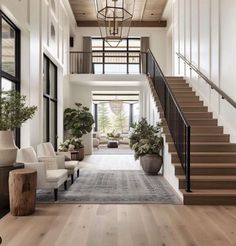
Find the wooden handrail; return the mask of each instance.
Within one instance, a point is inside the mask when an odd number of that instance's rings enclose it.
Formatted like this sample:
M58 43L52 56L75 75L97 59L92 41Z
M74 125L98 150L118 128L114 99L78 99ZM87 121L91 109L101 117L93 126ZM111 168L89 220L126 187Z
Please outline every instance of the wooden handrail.
M222 90L217 86L209 79L195 66L181 54L177 52L177 56L183 60L187 65L199 75L202 79L206 81L206 83L210 85L211 87L211 89L213 89L219 93L222 98L223 99L224 99L229 103L235 108L236 108L236 102Z

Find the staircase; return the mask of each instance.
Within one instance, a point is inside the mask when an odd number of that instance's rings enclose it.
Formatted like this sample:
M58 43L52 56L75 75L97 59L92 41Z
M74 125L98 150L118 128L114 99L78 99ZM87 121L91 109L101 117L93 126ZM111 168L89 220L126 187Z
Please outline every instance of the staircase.
M203 103L188 84L182 77L166 77L168 83L188 121L191 126L191 186L192 192L190 193L185 191L185 178L182 167L178 158L173 141L166 123L165 122L163 112L157 95L151 81L150 80L151 86L157 106L164 123L163 129L166 136L166 140L171 158L172 163L175 169L175 175L177 176L179 183L179 188L183 195L183 204L204 204L225 205L236 204L236 144L230 143L230 136L223 133L223 127L219 126L217 120L213 118L213 114L208 112L208 108L203 105Z

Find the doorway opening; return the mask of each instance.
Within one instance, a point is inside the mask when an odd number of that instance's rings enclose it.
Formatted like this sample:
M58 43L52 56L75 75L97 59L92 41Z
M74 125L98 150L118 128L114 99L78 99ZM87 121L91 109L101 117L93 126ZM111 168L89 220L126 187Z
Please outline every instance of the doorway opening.
M99 154L103 155L106 154L117 155L122 154L124 155L133 154L133 152L130 148L129 143L129 133L131 128L133 124L139 120L139 91L124 91L120 92L108 91L94 91L92 95L93 105L93 114L95 121L94 129L93 134L93 154Z

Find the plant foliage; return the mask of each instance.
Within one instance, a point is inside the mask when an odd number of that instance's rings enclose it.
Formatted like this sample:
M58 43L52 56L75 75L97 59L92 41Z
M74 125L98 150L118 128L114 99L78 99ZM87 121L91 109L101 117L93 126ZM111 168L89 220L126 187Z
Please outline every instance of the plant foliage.
M59 150L62 151L68 151L79 150L79 149L84 147L82 143L81 139L73 137L73 138L68 139L61 144L60 143Z
M69 131L70 135L76 138L81 138L83 135L88 133L92 131L92 125L94 124L94 120L92 115L87 107L83 107L81 103L75 103L76 107L75 109L70 108L66 108L64 112L64 124L65 130Z
M24 122L28 121L27 120L32 118L37 108L36 106L26 106L26 96L21 95L20 93L14 90L10 91L6 92L0 91L0 130L3 131L9 130L13 130L16 128L20 128Z
M161 124L159 123L155 126L150 125L145 118L142 118L139 122L132 125L132 129L130 135L130 147L134 150L135 154L135 159L137 160L138 158L147 154L156 154L160 156L161 151L163 147L163 139L161 135Z

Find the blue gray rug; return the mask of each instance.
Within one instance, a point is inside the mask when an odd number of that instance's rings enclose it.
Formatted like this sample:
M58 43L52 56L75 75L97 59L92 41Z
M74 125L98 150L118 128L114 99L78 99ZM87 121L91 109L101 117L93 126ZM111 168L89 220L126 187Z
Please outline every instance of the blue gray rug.
M64 191L62 186L59 192L58 203L115 203L119 204L142 203L172 204L181 204L181 203L177 196L165 179L161 176L152 176L146 175L142 170L121 171L111 170L107 171L99 170L81 170L80 177L69 187L67 191ZM44 191L42 190L37 193L37 200L41 203L53 203L53 193L50 191Z

